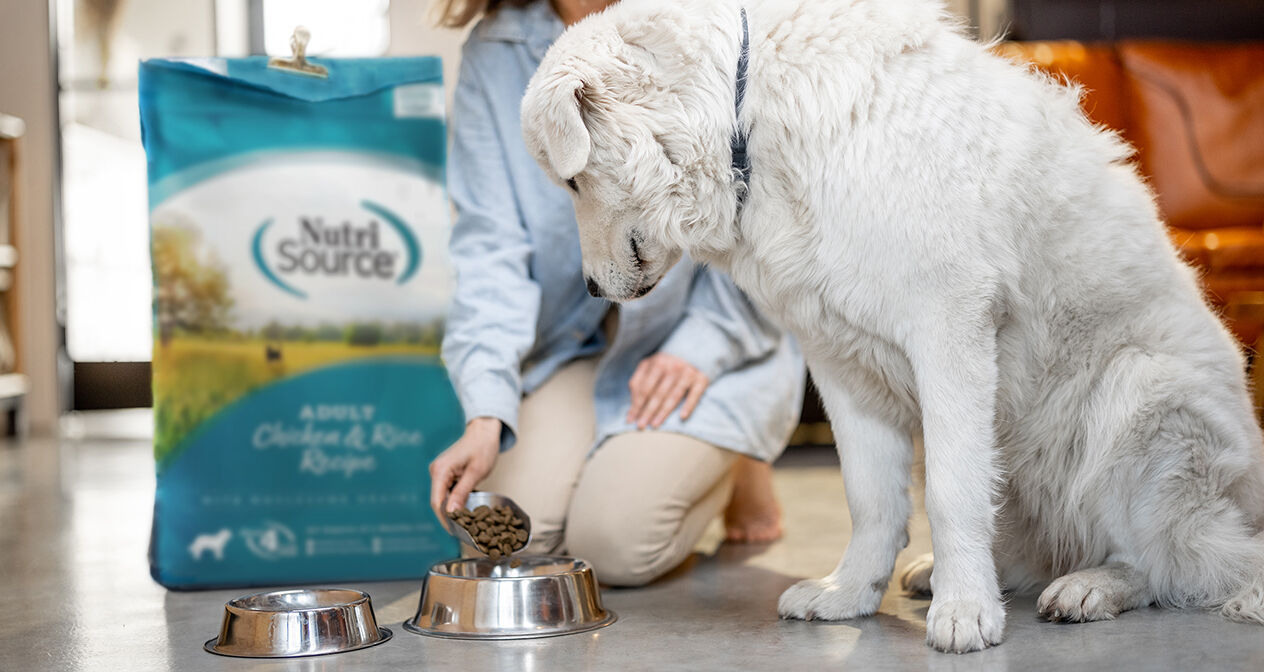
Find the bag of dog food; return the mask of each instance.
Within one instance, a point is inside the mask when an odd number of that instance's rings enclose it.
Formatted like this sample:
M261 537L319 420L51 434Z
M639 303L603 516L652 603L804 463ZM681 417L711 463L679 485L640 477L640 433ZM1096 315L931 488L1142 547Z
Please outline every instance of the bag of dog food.
M445 133L440 61L436 58L321 60L328 76L314 77L269 67L265 58L145 61L140 68L141 119L148 160L154 288L153 378L157 487L150 557L153 578L167 587L187 588L421 577L431 563L458 552L429 509L428 462L462 434L463 415L438 355L453 280L447 255L448 209L443 184Z

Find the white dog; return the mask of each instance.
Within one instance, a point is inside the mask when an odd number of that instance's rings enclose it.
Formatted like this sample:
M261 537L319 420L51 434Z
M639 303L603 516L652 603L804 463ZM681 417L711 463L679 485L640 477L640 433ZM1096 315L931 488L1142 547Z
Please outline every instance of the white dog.
M574 191L586 275L601 294L619 302L645 294L683 252L728 271L760 307L798 335L831 417L839 446L854 532L844 558L830 576L795 584L779 600L783 618L845 620L876 612L906 535L912 433L923 431L934 562L912 566L905 585L933 588L926 638L937 650L965 652L1000 643L1003 633L1002 585L1016 591L1055 578L1039 598L1039 611L1051 620L1093 621L1144 605L1219 607L1230 618L1264 623L1264 465L1261 436L1248 399L1241 355L1201 297L1194 275L1174 254L1147 189L1128 162L1129 150L1115 135L1092 126L1077 108L1077 94L998 57L961 35L936 2L921 0L627 0L570 28L552 47L527 92L522 109L526 142L548 173Z

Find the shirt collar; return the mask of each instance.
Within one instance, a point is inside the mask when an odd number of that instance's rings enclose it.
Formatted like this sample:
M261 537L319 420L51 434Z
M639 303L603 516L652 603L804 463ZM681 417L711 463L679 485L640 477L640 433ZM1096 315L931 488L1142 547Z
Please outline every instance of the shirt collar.
M483 40L525 44L540 58L562 32L565 27L548 0L537 0L524 7L503 7L480 24L480 36Z

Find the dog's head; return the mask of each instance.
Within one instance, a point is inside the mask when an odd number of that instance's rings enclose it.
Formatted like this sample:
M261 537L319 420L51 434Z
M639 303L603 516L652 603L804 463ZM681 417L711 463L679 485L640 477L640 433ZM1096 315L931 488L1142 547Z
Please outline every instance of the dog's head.
M618 4L571 27L553 45L530 84L522 104L522 125L527 146L550 178L571 191L579 227L585 275L590 293L619 302L647 294L685 252L704 261L731 243L735 204L728 138L733 130L732 65L736 52L730 31L720 27L714 6L698 0L651 1Z

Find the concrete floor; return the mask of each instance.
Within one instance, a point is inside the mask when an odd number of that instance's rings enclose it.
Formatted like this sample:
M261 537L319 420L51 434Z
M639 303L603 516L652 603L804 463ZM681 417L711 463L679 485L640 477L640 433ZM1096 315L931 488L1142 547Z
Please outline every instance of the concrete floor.
M450 670L698 670L709 669L1006 670L1264 670L1264 629L1230 623L1207 613L1146 610L1124 614L1117 621L1084 625L1049 624L1036 618L1033 596L1011 599L1006 643L989 651L961 656L936 653L923 645L927 601L889 592L878 616L841 624L778 621L775 610L778 594L799 578L820 576L833 569L850 533L840 477L831 451L797 449L778 465L777 486L787 515L788 531L782 542L763 548L720 546L718 523L688 565L646 589L605 591L604 602L621 616L616 624L597 633L528 641L490 643L441 640L412 635L398 626L416 608L417 582L369 583L353 586L371 593L380 622L396 631L394 640L372 649L327 657L270 662L222 658L202 652L202 643L217 632L223 602L243 591L169 592L149 580L146 557L154 482L148 444L142 441L36 441L0 449L0 586L6 599L0 614L0 669L5 670L358 670L405 669ZM929 549L928 527L920 506L901 563Z

